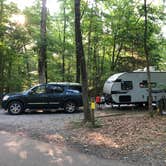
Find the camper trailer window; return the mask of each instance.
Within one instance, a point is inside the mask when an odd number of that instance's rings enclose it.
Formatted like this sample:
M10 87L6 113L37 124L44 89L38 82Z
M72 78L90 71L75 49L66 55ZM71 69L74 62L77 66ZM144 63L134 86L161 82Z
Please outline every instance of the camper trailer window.
M148 88L148 81L146 80L144 80L139 84L140 88ZM156 82L151 82L151 87L154 88L158 85L157 84Z
M124 90L129 90L133 89L132 81L122 81L121 84L121 89Z
M154 88L157 86L157 83L153 82L151 82L151 87Z

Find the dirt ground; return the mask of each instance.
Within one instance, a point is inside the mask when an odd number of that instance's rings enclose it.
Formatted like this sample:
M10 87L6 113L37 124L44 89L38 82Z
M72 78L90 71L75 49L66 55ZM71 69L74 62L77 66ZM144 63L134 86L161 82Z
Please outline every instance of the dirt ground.
M138 165L142 166L145 165L166 166L166 116L156 116L155 118L151 118L148 112L142 111L129 110L124 111L120 110L112 111L106 110L108 111L101 110L96 113L96 121L98 128L90 128L86 126L81 126L79 122L77 124L76 122L72 123L67 128L69 136L68 137L68 143L75 148L82 151L86 153L93 154L103 158L109 159L124 160L134 165Z
M85 126L80 123L83 118L83 113L79 112L74 114L54 113L29 113L18 116L12 116L5 113L1 110L0 113L0 131L6 131L23 137L27 137L51 144L62 146L68 146L76 150L76 151L91 155L95 155L99 158L111 159L121 161L124 163L128 163L134 166L166 166L166 116L156 116L155 118L151 118L148 112L141 109L125 108L116 108L112 109L108 108L110 109L100 110L95 112L96 128L92 128L90 123Z

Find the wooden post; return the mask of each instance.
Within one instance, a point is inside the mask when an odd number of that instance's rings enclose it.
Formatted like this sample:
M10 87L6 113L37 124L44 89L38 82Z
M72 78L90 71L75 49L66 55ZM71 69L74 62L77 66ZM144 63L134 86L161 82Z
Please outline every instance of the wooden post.
M95 108L95 99L93 98L91 98L91 118L93 128L95 125L95 118L94 114Z

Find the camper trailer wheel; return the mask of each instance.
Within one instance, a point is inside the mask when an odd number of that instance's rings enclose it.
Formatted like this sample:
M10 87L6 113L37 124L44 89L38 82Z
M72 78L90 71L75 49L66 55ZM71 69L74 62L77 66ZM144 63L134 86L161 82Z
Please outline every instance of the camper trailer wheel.
M136 107L140 108L144 107L144 104L142 103L138 103L137 102Z

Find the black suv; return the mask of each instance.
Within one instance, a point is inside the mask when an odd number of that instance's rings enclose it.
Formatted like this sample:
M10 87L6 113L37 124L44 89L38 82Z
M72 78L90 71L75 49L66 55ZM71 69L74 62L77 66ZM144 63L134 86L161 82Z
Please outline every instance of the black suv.
M24 92L20 93L7 94L3 97L2 102L2 108L3 108L13 115L17 115L23 113L25 109L39 109L60 108L64 108L65 111L69 113L73 113L78 107L82 106L82 104L81 85L77 83L50 83L46 84L42 84L35 86L28 90Z

